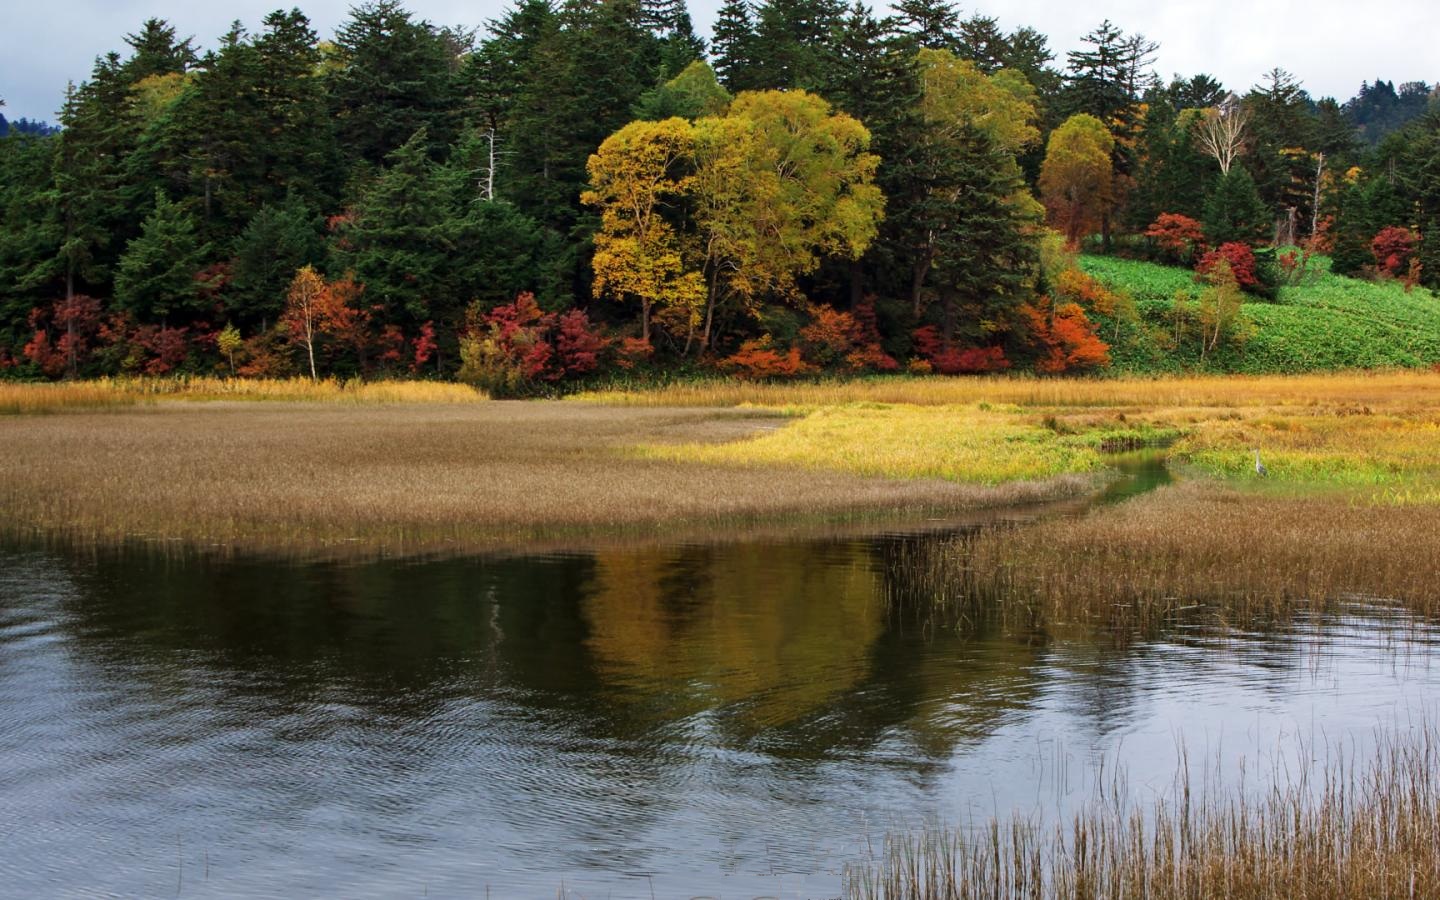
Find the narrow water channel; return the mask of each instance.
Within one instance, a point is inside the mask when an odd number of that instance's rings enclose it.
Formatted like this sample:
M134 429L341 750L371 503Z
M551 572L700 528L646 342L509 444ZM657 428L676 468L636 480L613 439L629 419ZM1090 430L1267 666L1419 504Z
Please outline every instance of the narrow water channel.
M904 576L899 543L941 537L879 537L619 549L550 557L311 563L122 550L67 553L11 543L0 551L0 892L16 896L357 897L612 897L835 897L842 868L890 828L975 820L999 812L1063 809L1088 797L1097 761L1124 766L1137 797L1168 788L1183 744L1194 761L1229 776L1245 756L1251 781L1281 756L1337 741L1363 748L1378 726L1418 720L1440 687L1440 633L1375 607L1269 633L1225 634L1194 628L1128 647L1074 628L1028 634L918 627L888 612L885 599Z

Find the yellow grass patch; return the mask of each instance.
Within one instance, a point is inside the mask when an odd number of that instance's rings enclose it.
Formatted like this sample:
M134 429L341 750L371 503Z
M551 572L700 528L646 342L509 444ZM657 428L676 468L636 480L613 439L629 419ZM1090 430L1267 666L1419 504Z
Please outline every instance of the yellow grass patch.
M992 485L1012 481L1036 480L1059 474L1090 471L1103 464L1097 449L1063 440L1055 431L1036 425L1014 412L982 410L977 407L852 405L821 408L786 426L747 440L718 444L652 445L636 449L641 457L725 465L778 465L852 472L862 475L912 479L933 478Z
M1334 404L1367 405L1407 402L1430 405L1440 404L1440 373L1409 370L1405 371L1296 376L1222 376L1109 379L1049 378L1006 376L963 378L929 377L899 377L791 383L757 383L723 379L683 383L650 390L605 390L577 395L576 400L614 405L659 406L733 406L748 404L775 407L810 407L856 403L935 405L1012 404L1029 407L1129 407L1152 408L1290 406Z
M334 379L235 379L204 377L179 378L109 379L67 383L29 384L0 382L0 415L131 406L168 399L200 401L223 400L261 400L345 403L469 403L486 399L485 395L468 386L454 383L425 381L341 381Z

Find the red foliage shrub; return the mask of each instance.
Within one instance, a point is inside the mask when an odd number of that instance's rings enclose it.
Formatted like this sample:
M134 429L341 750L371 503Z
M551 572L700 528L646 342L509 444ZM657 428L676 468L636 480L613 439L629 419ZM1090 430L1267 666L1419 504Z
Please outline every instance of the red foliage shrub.
M406 341L402 330L398 325L392 324L385 325L376 341L379 362L386 366L392 366L400 363L403 358Z
M1038 371L1049 374L1100 367L1110 366L1109 347L1099 337L1094 326L1081 307L1073 303L1063 303L1053 308L1049 298L1041 297L1033 304L1023 304L1019 311L1041 353L1036 365Z
M435 337L433 322L427 321L420 327L418 336L411 341L413 352L413 359L410 367L412 372L417 372L422 368L433 358L438 346Z
M586 313L578 309L573 309L559 316L554 342L560 365L566 377L576 377L590 373L599 367L602 355L611 342L593 328Z
M1232 242L1221 245L1217 250L1206 253L1202 258L1196 270L1202 279L1208 279L1216 265L1222 260L1228 263L1237 284L1243 289L1253 288L1258 285L1257 266L1254 252L1246 243Z
M1320 217L1317 222L1316 229L1306 243L1307 248L1312 254L1329 255L1334 251L1334 236L1333 229L1336 218L1332 215Z
M911 335L916 351L930 367L930 371L945 375L980 374L1005 370L1011 368L1011 362L1005 357L1003 348L997 346L987 347L957 348L946 344L937 326L929 325L918 329Z
M943 351L930 360L934 371L944 375L981 374L1003 371L1011 368L1011 363L1005 356L1003 348L998 346L959 349L955 348Z
M1410 261L1416 251L1416 236L1409 229L1393 226L1382 229L1371 241L1371 250L1376 262L1376 271L1384 275L1395 277L1408 271Z
M147 325L138 329L135 336L136 341L149 357L143 364L144 373L150 375L162 375L170 373L183 364L189 353L189 342L187 338L187 329Z
M744 342L736 353L720 362L719 366L740 378L752 380L792 377L812 371L813 367L803 361L799 347L792 347L782 354L774 348L768 337Z
M1205 251L1205 243L1202 223L1181 214L1161 213L1144 233L1145 237L1150 238L1163 255L1177 262L1188 262Z
M565 378L581 376L597 369L612 341L593 327L584 311L571 310L562 315L542 311L531 292L519 294L513 303L497 307L483 316L473 307L462 332L462 376L500 392L524 392L527 384L559 381Z
M882 349L873 306L873 298L868 297L857 306L855 313L841 312L827 306L817 306L813 313L812 321L801 330L800 334L808 359L818 366L835 366L848 371L894 371L899 368L898 363Z
M631 369L646 362L653 356L654 350L653 346L642 338L626 337L620 341L616 354L616 364L623 369Z
M37 307L31 310L28 320L35 332L22 350L22 355L33 363L47 376L57 378L63 375L73 376L89 359L102 325L100 302L95 298L77 294L70 298L57 300L48 307Z

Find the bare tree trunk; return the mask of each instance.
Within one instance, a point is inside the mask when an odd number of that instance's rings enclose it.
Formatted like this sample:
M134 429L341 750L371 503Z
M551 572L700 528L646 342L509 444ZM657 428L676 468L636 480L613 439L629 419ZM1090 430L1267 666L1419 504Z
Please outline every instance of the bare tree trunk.
M718 300L718 270L712 267L708 286L706 311L702 335L701 347L702 351L711 349L712 335L712 328L715 310Z
M928 274L931 263L928 253L912 266L911 294L912 312L913 317L918 320L922 312L922 294L924 282Z
M1312 218L1310 235L1313 237L1318 231L1318 223L1320 215L1322 184L1325 165L1325 154L1322 152L1317 155L1317 162L1312 209Z

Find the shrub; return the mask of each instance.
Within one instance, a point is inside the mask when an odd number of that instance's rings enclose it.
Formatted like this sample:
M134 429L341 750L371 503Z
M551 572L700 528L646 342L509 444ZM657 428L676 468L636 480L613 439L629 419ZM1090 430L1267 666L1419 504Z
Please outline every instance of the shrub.
M481 387L495 396L517 396L534 393L545 385L585 375L599 367L601 354L610 346L610 340L594 329L583 311L572 310L562 315L541 311L532 292L523 292L513 303L497 307L487 314L482 313L478 304L471 304L460 337L461 367L457 377L462 381Z
M872 298L867 297L856 309L854 314L837 311L827 306L817 306L811 322L799 331L807 359L821 367L835 367L849 372L870 371L890 372L899 369L898 362L882 350L880 336L876 322Z
M1230 242L1204 254L1196 268L1197 273L1203 280L1212 277L1221 262L1228 264L1229 271L1239 286L1243 288L1257 283L1255 254L1248 244L1237 242Z
M1018 311L1040 353L1036 363L1037 371L1050 374L1105 367L1111 364L1108 345L1098 337L1095 326L1078 304L1072 302L1055 305L1045 296L1032 303L1023 304Z
M1374 258L1377 273L1388 277L1399 277L1403 274L1407 274L1416 250L1416 236L1409 229L1389 225L1376 234L1371 241L1371 252Z
M719 363L719 367L742 379L756 380L793 377L813 371L813 367L802 360L800 348L792 347L783 353L777 350L768 337L744 342L738 351Z
M1002 371L1010 368L1012 364L1005 356L1003 348L998 346L959 348L949 344L944 340L936 326L928 325L916 330L912 336L916 351L929 366L930 371L945 375L980 374Z
M1165 261L1185 265L1192 265L1197 257L1204 253L1206 245L1203 225L1196 220L1180 214L1161 213L1143 234L1152 241L1157 251L1157 256Z

